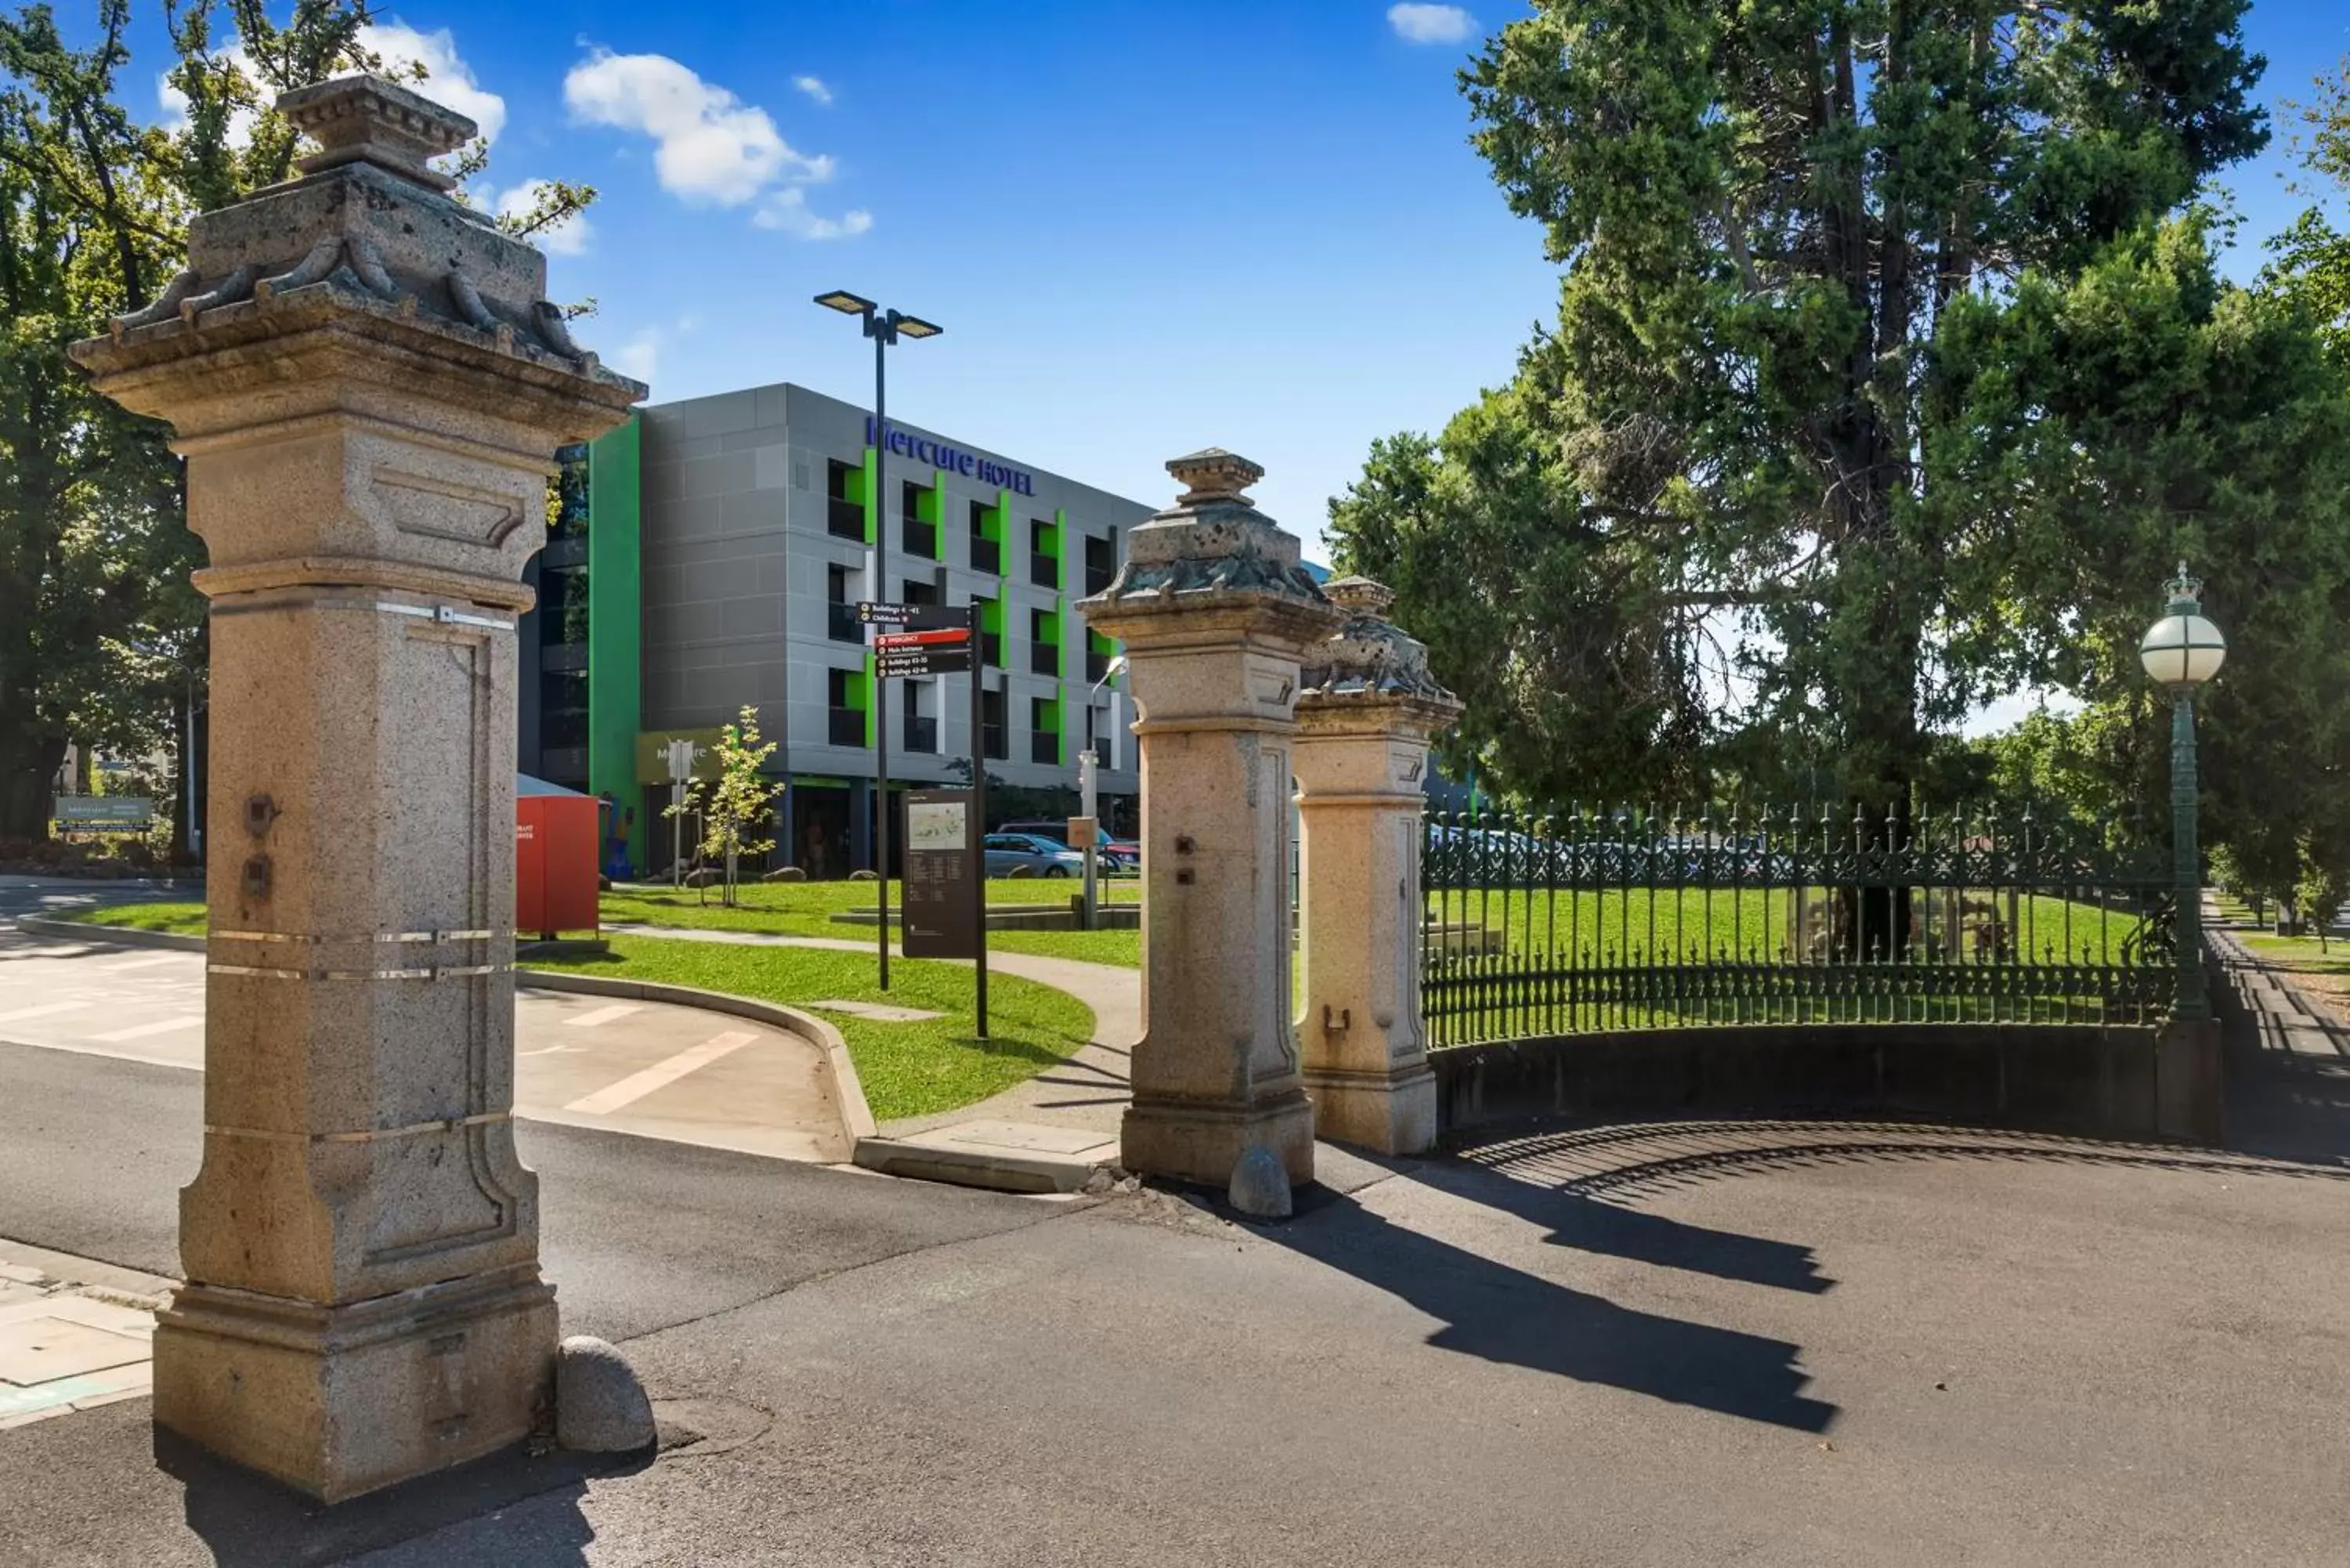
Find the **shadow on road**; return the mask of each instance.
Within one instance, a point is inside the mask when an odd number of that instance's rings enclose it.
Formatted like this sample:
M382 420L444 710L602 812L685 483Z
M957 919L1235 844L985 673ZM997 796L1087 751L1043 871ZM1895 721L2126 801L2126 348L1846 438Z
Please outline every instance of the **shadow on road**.
M652 1461L650 1454L617 1461L556 1452L536 1457L516 1450L330 1507L216 1457L160 1427L153 1437L157 1466L182 1484L185 1522L213 1552L218 1568L326 1568L471 1521L500 1568L584 1568L594 1532L577 1507L591 1478L639 1471ZM438 1561L427 1551L416 1562Z
M1445 1324L1427 1342L1440 1348L1809 1433L1824 1431L1836 1414L1836 1407L1802 1394L1808 1376L1794 1366L1799 1347L1785 1342L1624 1308L1394 1223L1347 1196L1330 1195L1294 1223L1264 1229L1266 1239L1399 1297ZM1634 1229L1611 1232L1627 1246L1655 1246L1663 1234ZM1697 1255L1708 1245L1700 1236L1683 1236L1664 1249ZM1569 1206L1562 1231L1598 1237L1599 1228L1574 1216ZM1506 1184L1506 1179L1485 1177L1471 1198L1482 1201L1486 1184ZM1765 1271L1784 1275L1787 1268L1775 1262Z
M1573 1187L1546 1185L1461 1166L1436 1166L1416 1173L1415 1179L1551 1230L1548 1241L1565 1248L1762 1286L1815 1294L1830 1290L1836 1282L1820 1272L1814 1250L1806 1246L1692 1224L1661 1214L1600 1200Z

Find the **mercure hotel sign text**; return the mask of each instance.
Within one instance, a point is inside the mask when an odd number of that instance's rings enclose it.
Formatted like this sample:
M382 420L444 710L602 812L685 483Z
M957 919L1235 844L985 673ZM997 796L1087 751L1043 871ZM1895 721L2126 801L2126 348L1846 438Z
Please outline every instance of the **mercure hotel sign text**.
M913 434L894 426L886 431L887 451L934 468L976 479L981 484L1025 495L1035 495L1033 474L933 440ZM866 421L866 441L869 447L874 441L874 421L869 415Z

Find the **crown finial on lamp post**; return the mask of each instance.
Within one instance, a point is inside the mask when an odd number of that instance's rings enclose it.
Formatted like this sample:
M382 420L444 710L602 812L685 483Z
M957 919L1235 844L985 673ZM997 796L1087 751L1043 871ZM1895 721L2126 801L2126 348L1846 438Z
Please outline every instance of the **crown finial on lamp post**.
M2213 680L2226 659L2227 643L2219 628L2200 613L2201 582L2190 574L2187 562L2180 561L2177 576L2169 586L2170 597L2164 615L2144 634L2140 650L2142 665L2154 680L2174 690L2191 689Z

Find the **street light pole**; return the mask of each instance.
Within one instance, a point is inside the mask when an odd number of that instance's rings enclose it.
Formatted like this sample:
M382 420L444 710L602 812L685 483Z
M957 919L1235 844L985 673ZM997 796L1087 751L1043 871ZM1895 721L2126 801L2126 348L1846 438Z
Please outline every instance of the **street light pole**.
M1114 658L1106 667L1103 676L1092 684L1086 706L1086 745L1080 763L1081 815L1093 824L1092 834L1084 851L1083 927L1089 931L1097 928L1099 843L1102 836L1098 810L1098 767L1096 734L1095 703L1101 690L1127 666L1124 656Z
M886 350L902 337L918 339L937 336L941 329L928 321L883 307L847 291L837 290L816 297L816 304L861 318L863 334L873 340L875 352L874 459L870 501L874 532L874 600L882 603L894 602L887 590L889 569L887 486ZM886 992L889 983L889 933L888 919L889 871L889 808L887 793L889 710L882 696L883 681L877 666L868 698L876 736L875 795L879 984Z
M2141 644L2141 661L2150 677L2171 691L2173 701L2171 750L2173 867L2178 971L2174 1016L2184 1020L2210 1016L2201 962L2201 871L2198 841L2198 773L2193 699L2196 688L2211 680L2225 660L2226 642L2217 627L2200 615L2199 586L2181 561L2164 617L2147 631Z
M2198 765L2192 687L2179 686L2173 692L2171 762L2176 933L2178 966L2176 1015L2181 1018L2202 1018L2210 1015L2201 966L2200 870L2198 840Z

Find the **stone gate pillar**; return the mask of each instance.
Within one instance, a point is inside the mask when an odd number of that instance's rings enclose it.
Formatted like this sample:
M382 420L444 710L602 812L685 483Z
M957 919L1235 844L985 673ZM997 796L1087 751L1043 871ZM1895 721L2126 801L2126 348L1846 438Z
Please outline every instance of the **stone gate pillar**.
M1212 448L1166 465L1185 488L1176 503L1131 532L1124 567L1107 589L1078 607L1091 628L1125 643L1138 718L1145 886L1142 996L1145 1031L1132 1061L1133 1104L1123 1121L1122 1163L1137 1171L1222 1186L1247 1148L1269 1149L1295 1183L1312 1179L1314 1133L1292 1033L1290 878L1292 751L1301 655L1343 618L1300 566L1300 543L1255 510L1243 490L1263 475L1259 465Z
M301 176L193 221L188 266L156 302L72 351L108 397L171 422L185 462L188 524L204 539L213 641L204 1161L181 1199L184 1283L160 1318L155 1345L155 1420L223 1454L334 1501L522 1439L548 1410L557 1333L553 1288L539 1278L536 1178L516 1158L512 1130L516 615L532 602L519 573L543 542L545 489L556 447L609 429L645 391L580 353L545 294L544 258L458 203L425 161L469 140L472 122L389 82L353 77L285 95L278 108L324 149L300 161Z
M1365 577L1346 577L1326 585L1326 597L1350 612L1345 626L1305 658L1295 765L1301 827L1302 1009L1297 1023L1305 1089L1314 1106L1317 1136L1394 1155L1419 1152L1432 1146L1438 1130L1436 1082L1427 1063L1419 988L1424 903L1419 884L1429 740L1455 722L1461 704L1430 676L1424 648L1384 618L1394 594Z

